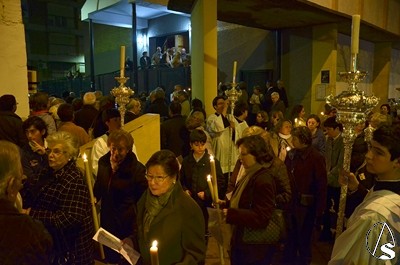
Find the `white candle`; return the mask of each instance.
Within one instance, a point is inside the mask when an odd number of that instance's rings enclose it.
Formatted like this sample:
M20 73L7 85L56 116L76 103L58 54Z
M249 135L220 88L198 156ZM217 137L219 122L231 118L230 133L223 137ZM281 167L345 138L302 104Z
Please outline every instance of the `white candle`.
M359 40L360 22L360 15L353 15L352 18L352 26L351 45L351 53L354 54L358 54L359 50Z
M218 189L217 180L216 169L214 157L211 154L210 156L210 164L212 180L214 196L214 202L217 202L218 200Z
M124 77L125 67L125 46L121 46L120 49L120 77Z
M152 243L152 245L150 249L150 255L151 261L151 265L159 265L158 251L158 247L157 246L158 243L155 239Z
M236 75L237 65L237 61L234 61L233 70L233 82L235 85L236 81Z
M207 183L210 191L211 197L213 201L214 203L215 201L213 187L211 177L211 175L207 175Z

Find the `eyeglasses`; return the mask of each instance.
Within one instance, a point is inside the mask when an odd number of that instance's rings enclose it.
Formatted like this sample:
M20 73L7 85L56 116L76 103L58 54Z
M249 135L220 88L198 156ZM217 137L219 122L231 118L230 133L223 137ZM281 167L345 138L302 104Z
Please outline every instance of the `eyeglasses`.
M65 154L66 152L59 149L46 149L46 154L49 155L52 153L54 154L52 155L59 156L62 154Z
M153 176L146 174L145 177L148 181L150 181L154 180L155 183L159 184L163 182L164 182L165 179L169 177L167 176Z

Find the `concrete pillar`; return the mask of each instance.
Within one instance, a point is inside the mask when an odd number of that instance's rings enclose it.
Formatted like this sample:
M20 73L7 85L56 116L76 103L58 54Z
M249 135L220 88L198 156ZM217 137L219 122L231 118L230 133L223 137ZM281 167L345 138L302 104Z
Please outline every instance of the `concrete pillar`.
M23 118L25 118L29 115L28 94L28 84L27 61L24 26L22 19L21 5L21 1L11 0L3 0L1 2L2 8L0 8L0 30L1 34L0 43L0 56L1 60L0 67L0 96L6 94L11 94L15 96L18 104L16 113Z
M312 84L310 92L311 113L318 114L322 111L324 111L325 99L317 98L322 94L320 93L325 88L327 95L332 93L336 95L337 64L337 43L338 35L337 24L326 24L328 25L313 26L312 62L311 67ZM326 78L320 79L323 72L325 78L329 73L329 82Z
M191 18L191 32L192 80L192 98L197 98L203 101L206 113L209 114L216 112L212 106L212 100L217 94L217 1L213 0L198 0L194 5Z
M378 110L381 104L387 103L389 87L391 67L391 58L392 52L391 43L385 42L381 43L375 43L374 60L373 78L372 80L373 86L372 90L374 95L380 98L380 103L376 106L375 110Z

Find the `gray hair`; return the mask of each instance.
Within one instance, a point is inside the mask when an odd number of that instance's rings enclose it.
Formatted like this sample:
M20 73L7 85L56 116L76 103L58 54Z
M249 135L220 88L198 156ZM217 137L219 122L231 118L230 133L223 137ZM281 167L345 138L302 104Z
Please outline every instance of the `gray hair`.
M4 197L6 193L7 186L9 179L18 175L22 173L22 169L20 153L18 147L14 144L10 142L4 140L0 140L0 198Z
M79 149L78 148L78 143L76 139L71 133L64 131L59 131L57 132L52 134L47 137L46 140L49 145L61 144L62 145L64 150L68 155L71 158L76 158L78 154Z

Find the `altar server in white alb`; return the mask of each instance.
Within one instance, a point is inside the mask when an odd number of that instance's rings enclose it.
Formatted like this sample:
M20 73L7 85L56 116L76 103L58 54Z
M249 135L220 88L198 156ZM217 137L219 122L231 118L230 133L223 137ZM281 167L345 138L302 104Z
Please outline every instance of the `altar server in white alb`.
M233 171L234 166L238 157L238 150L234 143L241 138L243 129L237 120L233 115L227 113L229 105L229 100L221 96L218 96L213 99L213 106L216 111L215 113L210 115L207 119L206 128L212 138L212 146L217 160L219 160L221 165L222 170L226 178L226 184L227 182L227 174Z
M358 182L353 173L348 175L348 188L350 193L363 192L367 193L365 199L355 210L348 222L347 229L336 239L329 265L344 264L348 265L365 264L400 264L400 161L400 126L398 125L392 127L385 125L378 128L374 133L370 148L366 156L366 167L369 172L376 175L376 183L370 191L366 191Z

